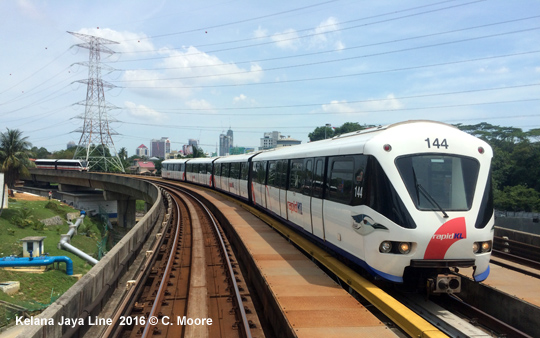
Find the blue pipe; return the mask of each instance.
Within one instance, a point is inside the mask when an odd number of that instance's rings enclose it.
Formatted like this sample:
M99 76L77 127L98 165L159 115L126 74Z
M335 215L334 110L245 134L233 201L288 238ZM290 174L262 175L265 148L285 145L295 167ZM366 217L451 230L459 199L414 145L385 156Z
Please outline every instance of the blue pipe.
M52 256L28 257L15 257L11 256L7 257L0 258L0 267L13 267L36 266L46 266L58 262L66 262L66 275L73 275L73 262L69 257L65 256Z

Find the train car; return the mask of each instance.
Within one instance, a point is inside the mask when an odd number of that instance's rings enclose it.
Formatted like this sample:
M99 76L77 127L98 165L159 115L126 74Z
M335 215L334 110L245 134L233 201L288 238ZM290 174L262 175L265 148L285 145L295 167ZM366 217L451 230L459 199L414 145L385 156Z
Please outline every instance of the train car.
M285 220L292 226L297 227L326 246L348 258L376 276L397 283L427 281L434 292L458 292L460 288L459 276L449 275L455 268L474 267L474 280L481 281L488 277L494 225L490 169L492 150L488 144L447 124L427 121L410 121L343 135L330 139L262 153L252 158L252 202Z
M427 285L429 293L459 292L461 287L460 278L454 272L463 267L473 267L473 278L477 281L487 279L494 232L493 201L490 168L493 154L490 145L448 124L430 121L408 121L337 136L331 139L247 155L221 157L213 161L214 187L250 202L303 232L309 237L354 262L376 277L396 283Z
M252 153L240 155L236 155L221 157L214 162L215 187L218 189L239 197L245 200L249 200L250 194L249 180L250 168L250 160L259 153Z
M189 161L186 164L186 181L210 187L213 187L213 176L212 172L213 168L213 162L218 158L195 158L187 160Z
M162 161L162 166L161 175L163 178L177 180L181 181L185 181L186 177L185 174L186 166L186 162L190 159L173 159L169 160Z
M83 160L55 159L37 159L35 162L37 168L40 169L68 170L75 171L88 171L88 162Z

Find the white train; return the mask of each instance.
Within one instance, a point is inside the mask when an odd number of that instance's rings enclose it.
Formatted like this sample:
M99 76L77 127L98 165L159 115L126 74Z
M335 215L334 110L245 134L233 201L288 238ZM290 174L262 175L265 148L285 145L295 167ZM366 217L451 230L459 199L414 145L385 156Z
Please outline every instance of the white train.
M460 267L474 267L473 277L478 282L488 277L494 230L493 202L490 170L492 150L488 144L450 125L429 121L409 121L338 136L331 139L251 154L213 158L172 160L163 161L162 176L212 187L239 197L279 217L288 224L359 265L375 276L397 283L412 282L428 285L431 292L460 292L461 284L459 277L453 274Z
M41 169L67 170L84 171L88 171L88 165L87 161L82 160L64 159L35 159L36 168Z

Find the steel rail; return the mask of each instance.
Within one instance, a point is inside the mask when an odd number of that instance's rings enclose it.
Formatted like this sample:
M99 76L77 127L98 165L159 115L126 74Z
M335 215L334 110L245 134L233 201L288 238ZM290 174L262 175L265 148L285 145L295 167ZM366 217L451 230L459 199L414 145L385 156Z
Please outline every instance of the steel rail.
M156 298L153 304L149 314L148 319L153 316L156 316L156 311L158 307L161 304L164 292L163 293L164 289L167 285L167 281L170 277L170 275L174 261L174 257L176 253L176 246L177 248L181 222L180 213L179 203L175 199L176 211L178 216L177 219L176 229L173 243L163 277L156 295ZM154 324L150 324L150 320L147 320L143 331L141 337L147 337L152 326L156 326Z
M175 185L175 189L176 189L189 196L199 203L205 211L211 220L218 238L220 242L221 248L226 261L230 276L231 281L234 289L237 303L241 316L242 322L244 329L244 333L246 338L252 338L248 320L247 315L244 308L238 285L236 281L232 264L227 254L227 250L223 239L218 226L211 212L202 201L184 189L183 189Z

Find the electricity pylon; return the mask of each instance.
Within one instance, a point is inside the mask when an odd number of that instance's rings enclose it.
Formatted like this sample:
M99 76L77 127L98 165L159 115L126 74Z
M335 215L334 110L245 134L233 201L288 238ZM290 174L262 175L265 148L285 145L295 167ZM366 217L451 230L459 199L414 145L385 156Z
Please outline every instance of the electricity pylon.
M118 135L109 125L112 122L118 122L108 117L108 111L117 107L108 103L105 99L104 88L114 88L115 86L102 80L101 75L102 69L112 70L112 68L102 65L100 61L101 53L113 54L114 51L103 45L108 44L119 44L117 42L94 36L72 32L67 32L85 41L85 43L74 45L79 47L89 49L89 61L78 63L88 67L88 79L76 81L82 83L87 84L87 91L86 100L78 103L85 106L85 111L84 116L77 116L84 120L83 127L77 130L82 133L76 150L73 158L87 161L89 170L98 171L119 171L124 172L123 164L118 155L111 135Z

